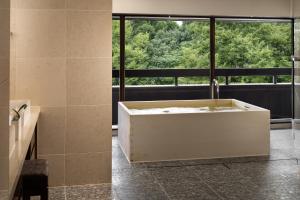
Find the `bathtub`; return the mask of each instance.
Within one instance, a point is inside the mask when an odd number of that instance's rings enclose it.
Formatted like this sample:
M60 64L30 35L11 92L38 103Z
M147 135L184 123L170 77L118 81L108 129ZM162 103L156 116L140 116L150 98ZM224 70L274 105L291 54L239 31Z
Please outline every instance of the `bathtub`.
M119 102L118 107L118 138L120 146L128 160L131 162L143 162L196 159L205 159L239 157L258 156L267 156L270 152L270 111L244 102L233 99L214 99L212 100L193 100L159 101Z

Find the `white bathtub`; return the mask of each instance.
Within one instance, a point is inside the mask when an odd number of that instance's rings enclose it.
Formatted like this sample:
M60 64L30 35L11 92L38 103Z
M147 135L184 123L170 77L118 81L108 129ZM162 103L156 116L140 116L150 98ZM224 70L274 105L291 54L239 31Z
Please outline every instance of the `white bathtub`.
M130 162L162 161L171 160L202 159L238 157L259 156L265 156L269 155L270 143L270 111L256 106L232 99L221 99L217 100L195 100L132 102L119 102L118 109L118 138L120 146Z

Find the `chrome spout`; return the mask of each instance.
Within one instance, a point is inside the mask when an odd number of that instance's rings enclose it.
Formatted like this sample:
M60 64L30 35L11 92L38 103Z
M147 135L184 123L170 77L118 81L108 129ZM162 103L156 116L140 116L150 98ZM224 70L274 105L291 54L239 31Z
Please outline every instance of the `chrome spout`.
M300 57L298 56L296 56L292 55L291 58L293 62L295 62L300 61Z
M215 98L219 99L219 84L217 80L215 79L213 79L210 86L211 88L211 99L217 99ZM215 89L216 86L216 90ZM215 93L216 92L216 95Z

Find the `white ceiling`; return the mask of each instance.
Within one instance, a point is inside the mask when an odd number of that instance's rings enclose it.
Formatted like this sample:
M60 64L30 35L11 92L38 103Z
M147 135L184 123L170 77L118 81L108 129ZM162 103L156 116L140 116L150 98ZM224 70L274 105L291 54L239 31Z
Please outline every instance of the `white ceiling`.
M171 14L194 15L204 15L239 16L269 17L287 17L300 16L300 0L113 0L113 13L157 14Z

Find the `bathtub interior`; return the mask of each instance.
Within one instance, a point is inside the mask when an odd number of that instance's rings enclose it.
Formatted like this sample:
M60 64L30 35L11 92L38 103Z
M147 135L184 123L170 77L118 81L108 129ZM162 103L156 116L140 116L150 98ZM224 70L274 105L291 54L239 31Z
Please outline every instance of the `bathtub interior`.
M122 102L121 104L123 107L130 115L147 114L147 112L137 112L138 110L157 109L157 110L150 114L158 114L160 109L168 108L172 112L161 112L164 114L168 114L184 112L197 112L192 108L204 108L198 112L211 112L219 111L217 112L227 111L231 112L244 111L266 111L266 109L234 99L206 99L204 100L179 100L157 101L134 101ZM179 108L185 108L185 110L181 109Z

